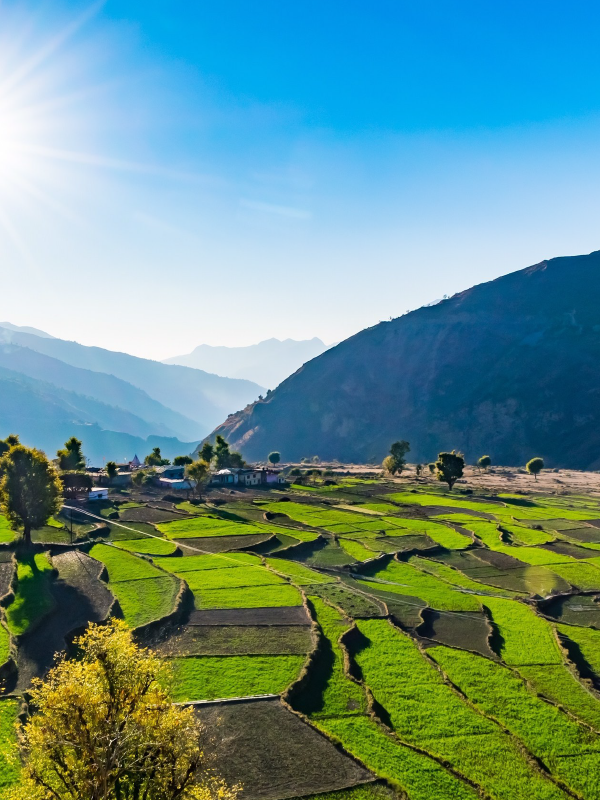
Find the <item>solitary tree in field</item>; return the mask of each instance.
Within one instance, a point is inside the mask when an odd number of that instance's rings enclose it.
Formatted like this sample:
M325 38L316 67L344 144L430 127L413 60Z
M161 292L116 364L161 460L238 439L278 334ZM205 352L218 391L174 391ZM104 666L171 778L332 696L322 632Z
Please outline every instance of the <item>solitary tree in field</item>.
M82 450L82 442L73 436L65 444L64 448L57 451L59 469L65 471L77 471L85 469L85 459Z
M182 455L174 457L173 464L176 466L185 466L189 464L193 463L193 459L188 455Z
M541 471L544 467L544 460L540 457L534 457L526 464L526 468L529 473L534 475L535 480L537 480L537 476Z
M197 460L186 466L185 474L188 479L195 482L194 492L199 498L203 489L210 477L210 465L206 462L202 460Z
M450 492L456 480L462 477L465 463L463 455L454 451L448 452L443 452L438 455L438 459L435 464L436 467L438 480L448 483Z
M204 461L209 464L211 463L214 456L214 446L209 442L204 442L198 454L200 460Z
M268 459L269 463L274 465L279 463L281 459L281 456L279 452L275 451L273 451L268 455Z
M116 620L105 626L92 625L76 642L80 655L79 659L62 660L48 674L44 683L36 678L31 694L34 713L20 729L20 741L24 763L21 784L12 794L12 798L22 800L235 800L239 787L230 788L207 768L204 750L206 732L191 707L185 708L173 705L167 688L169 677L162 660L135 645L125 622Z
M108 478L109 484L112 484L112 482L117 475L117 471L118 472L116 463L113 461L108 461L105 466L105 470Z
M144 460L144 463L149 466L162 466L167 465L170 463L168 459L163 459L159 447L154 447L151 453L146 456Z
M480 469L482 469L487 470L491 465L491 459L489 455L483 455L483 456L479 458L477 464Z
M62 504L62 485L57 473L43 452L18 444L12 446L0 460L0 472L3 476L0 482L0 508L14 525L22 527L24 540L27 545L31 544L31 531L46 524L48 518L59 510Z
M410 444L406 441L402 440L393 443L390 448L390 455L385 458L383 462L383 466L386 471L393 475L397 473L401 473L406 464L405 456L410 450Z

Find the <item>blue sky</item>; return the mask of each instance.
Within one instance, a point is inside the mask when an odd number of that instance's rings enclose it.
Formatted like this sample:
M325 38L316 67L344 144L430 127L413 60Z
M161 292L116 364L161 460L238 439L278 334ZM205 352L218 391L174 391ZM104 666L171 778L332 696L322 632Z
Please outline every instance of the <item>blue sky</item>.
M545 258L599 249L600 185L600 7L595 3L339 2L144 2L109 0L105 4L4 2L0 7L0 265L4 298L0 297L0 319L40 327L62 337L159 358L188 351L200 343L242 345L272 336L336 341L377 322Z

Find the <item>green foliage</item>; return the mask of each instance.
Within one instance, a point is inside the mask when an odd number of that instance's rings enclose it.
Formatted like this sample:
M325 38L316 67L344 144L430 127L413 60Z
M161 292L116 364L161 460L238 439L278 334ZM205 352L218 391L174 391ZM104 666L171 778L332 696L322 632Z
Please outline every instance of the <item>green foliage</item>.
M14 540L16 536L16 534L12 527L12 525L5 515L0 514L0 544L8 543Z
M216 699L280 693L297 678L305 659L304 655L276 655L272 656L207 656L176 658L171 660L174 674L173 696L175 701L181 702L195 700Z
M112 461L108 461L105 466L105 470L110 484L113 480L117 475L118 471L117 467L116 462Z
M487 470L491 465L491 457L488 455L483 455L478 459L477 464L480 469Z
M144 464L151 466L164 466L169 464L171 462L167 459L163 459L161 455L160 447L154 447L151 453L145 456L144 460Z
M465 464L463 454L457 453L454 451L438 453L438 459L435 463L436 467L438 480L447 483L450 491L457 479L462 477Z
M279 463L281 459L281 455L278 451L274 451L270 453L269 452L268 459L269 463L274 465Z
M188 455L179 455L174 458L173 463L176 466L183 466L188 465L193 463L193 459Z
M576 644L585 660L589 665L597 676L600 677L600 631L589 628L577 627L578 626L560 624L556 626L563 635Z
M410 451L410 446L407 441L401 440L393 443L390 448L390 455L385 458L383 463L383 467L385 471L393 475L401 473L406 465L405 455Z
M135 471L132 477L132 483L139 488L151 484L156 474L155 470L152 468L147 470L139 469Z
M206 484L210 477L210 467L208 462L199 459L188 464L185 469L185 476L191 481L195 482L194 492L199 497L202 489Z
M147 560L136 556L111 545L97 544L90 551L90 556L104 563L107 568L110 582L116 582L158 577L163 577L164 573Z
M597 730L600 730L600 700L589 689L579 682L567 667L563 665L519 666L518 671L532 686L537 693L560 705L584 722L590 725Z
M59 477L43 452L16 443L6 452L0 461L0 470L3 476L0 482L0 509L12 524L23 528L23 535L26 543L31 543L31 530L43 526L49 517L58 511L62 504L61 496L62 486Z
M17 566L17 586L14 598L6 611L6 618L9 629L13 635L20 635L26 631L35 624L54 607L54 601L50 589L50 582L52 578L52 567L45 553L38 553L19 562Z
M170 539L208 537L236 535L250 535L263 534L272 532L266 525L238 522L212 517L200 515L190 519L184 519L166 523L160 523L156 525L157 529Z
M534 475L534 477L537 481L537 476L541 471L544 467L544 460L540 457L534 457L526 464L526 468L529 473Z
M340 538L339 543L341 548L353 558L357 562L365 561L373 558L380 554L379 552L370 549L360 542L353 540Z
M205 442L200 449L198 455L199 459L204 461L210 464L214 456L214 449L213 445L209 442Z
M285 583L284 579L280 576L262 566L253 566L236 564L230 567L224 565L224 568L212 570L186 571L180 574L186 581L193 592L217 589L229 589L233 590L244 587L273 585ZM232 590L232 596L238 593Z
M79 471L85 469L85 458L82 451L82 442L73 436L65 444L64 448L57 451L58 465L60 470L65 471Z
M215 441L214 454L215 466L217 470L228 468L238 468L243 467L245 463L240 453L234 451L230 451L229 444L221 435L217 435Z

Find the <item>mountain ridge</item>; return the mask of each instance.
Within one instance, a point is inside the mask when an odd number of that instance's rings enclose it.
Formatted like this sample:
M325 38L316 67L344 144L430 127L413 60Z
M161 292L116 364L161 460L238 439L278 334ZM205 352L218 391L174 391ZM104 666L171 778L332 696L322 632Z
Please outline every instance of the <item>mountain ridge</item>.
M222 434L249 459L264 458L271 449L280 450L284 459L294 460L315 454L344 461L381 461L392 440L403 438L411 441L411 461L431 461L441 449L461 449L471 461L488 452L495 463L518 464L536 454L546 457L548 465L593 469L600 466L599 404L600 392L600 311L595 300L600 294L600 250L587 255L550 259L471 288L435 304L363 330L303 366L266 398L232 415L214 431Z

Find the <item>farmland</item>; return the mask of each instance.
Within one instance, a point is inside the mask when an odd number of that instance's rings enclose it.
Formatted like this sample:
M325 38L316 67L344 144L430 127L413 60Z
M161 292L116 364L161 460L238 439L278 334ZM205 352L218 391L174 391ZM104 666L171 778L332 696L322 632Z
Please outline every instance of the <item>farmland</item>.
M272 491L209 494L204 502L150 500L134 494L106 504L101 535L81 523L72 546L60 516L36 536L39 550L25 558L15 548L14 533L0 520L0 577L6 596L0 633L0 664L13 657L17 668L3 677L5 698L0 701L0 734L8 747L20 696L49 663L48 647L64 648L71 627L112 614L122 617L169 667L176 702L194 702L205 721L223 720L216 730L217 749L235 739L237 749L228 767L230 780L246 781L248 798L279 800L304 795L325 800L477 800L564 800L600 800L600 612L600 501L591 495L445 492L437 486L344 478ZM16 781L16 769L0 761L0 786ZM285 754L269 725L281 725L286 734ZM331 767L315 768L313 758Z

